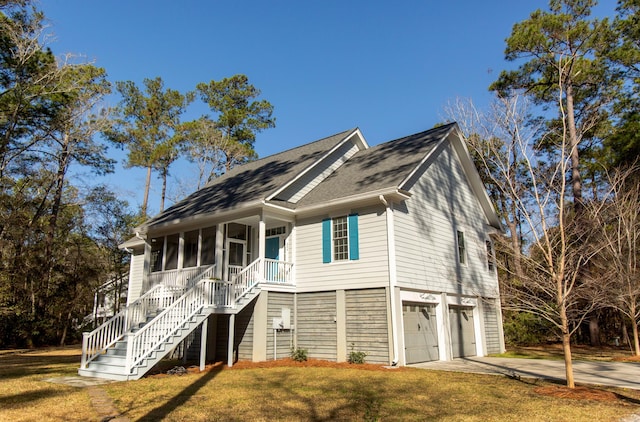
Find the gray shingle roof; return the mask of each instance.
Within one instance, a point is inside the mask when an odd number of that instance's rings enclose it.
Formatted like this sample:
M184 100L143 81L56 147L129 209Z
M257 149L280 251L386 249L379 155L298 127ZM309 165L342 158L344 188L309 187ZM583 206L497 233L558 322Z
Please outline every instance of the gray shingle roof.
M455 124L454 123L384 143L358 152L343 165L298 202L298 206L306 206L363 193L377 191L381 189L397 187L405 180L431 150L448 134Z
M316 162L355 130L351 129L304 145L239 166L212 181L207 185L146 222L143 226L155 226L175 220L190 218L216 211L217 212L239 207L245 204L264 199Z

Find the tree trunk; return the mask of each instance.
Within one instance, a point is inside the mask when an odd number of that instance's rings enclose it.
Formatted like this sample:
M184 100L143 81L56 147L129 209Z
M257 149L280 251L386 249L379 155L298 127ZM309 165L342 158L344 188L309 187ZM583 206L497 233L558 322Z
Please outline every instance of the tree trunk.
M164 209L164 205L166 193L167 181L167 172L164 168L162 171L162 186L161 197L160 208L159 212L162 212Z
M599 328L598 315L592 315L589 321L589 323L590 345L598 347L601 346L600 339L600 333Z
M579 151L578 147L579 141L577 133L575 118L574 102L572 84L569 80L566 87L567 118L567 122L569 133L569 141L571 164L571 183L574 202L574 209L577 217L581 214L583 209L582 190L582 181L580 172Z
M640 356L640 343L638 329L638 324L634 321L632 321L632 327L634 342L634 352L636 356Z
M141 213L145 218L147 215L147 210L149 193L150 189L151 177L152 167L148 165L147 170L147 171L143 201L141 208Z

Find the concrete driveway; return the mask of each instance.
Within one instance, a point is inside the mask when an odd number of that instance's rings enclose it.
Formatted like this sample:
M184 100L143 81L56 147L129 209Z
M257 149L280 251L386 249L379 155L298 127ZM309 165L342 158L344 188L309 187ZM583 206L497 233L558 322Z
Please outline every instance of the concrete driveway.
M478 373L557 380L565 382L565 375L564 360L526 359L490 357L470 357L445 361L435 361L409 365L413 367L435 370ZM640 363L618 362L573 361L574 377L576 384L584 384L610 386L640 390Z

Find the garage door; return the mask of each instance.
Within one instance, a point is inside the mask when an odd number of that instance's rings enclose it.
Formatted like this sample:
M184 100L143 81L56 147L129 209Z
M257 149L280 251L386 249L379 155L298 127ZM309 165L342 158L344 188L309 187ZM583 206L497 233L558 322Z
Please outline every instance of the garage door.
M437 332L435 312L435 305L417 304L403 304L403 311L404 334L405 344L405 357L408 364L435 360L439 359Z
M450 307L449 312L449 316L451 331L452 354L454 358L476 355L476 347L473 316L472 308L454 307Z

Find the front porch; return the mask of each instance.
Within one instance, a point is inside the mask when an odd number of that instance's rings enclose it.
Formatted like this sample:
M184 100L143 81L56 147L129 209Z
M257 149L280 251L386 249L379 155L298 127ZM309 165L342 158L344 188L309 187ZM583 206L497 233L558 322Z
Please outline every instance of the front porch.
M194 229L186 229L166 233L149 231L142 245L144 249L138 257L140 287L138 295L128 297L130 303L157 285L187 288L192 286L196 280L211 279L235 286L242 285L246 279L274 285L295 286L293 246L294 237L293 222L280 217L261 214L249 216ZM134 263L132 259L132 275L134 272Z

